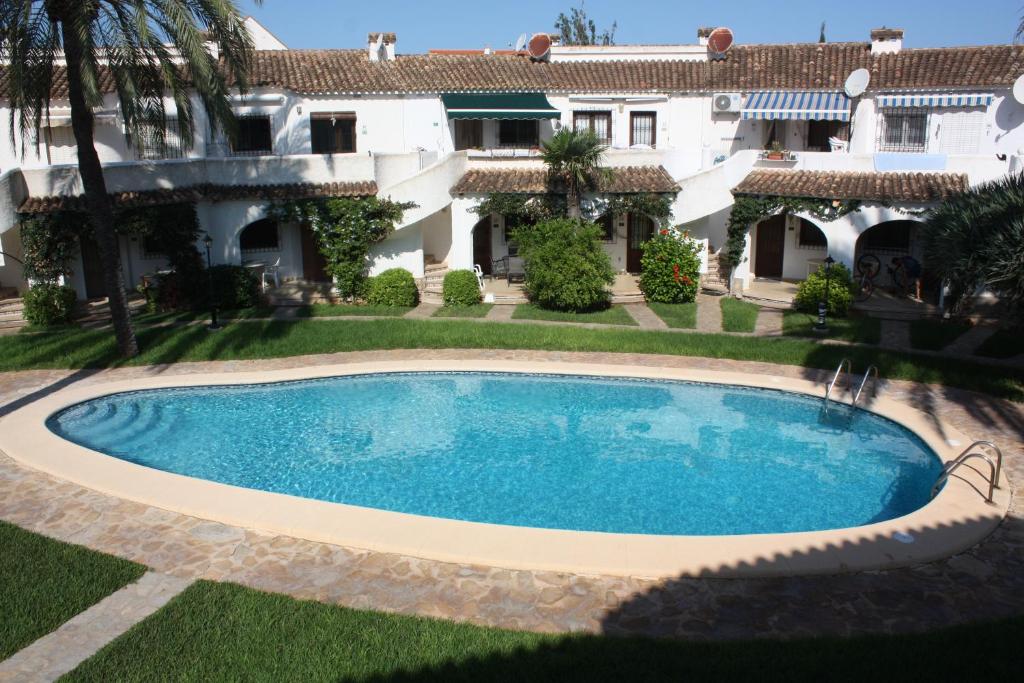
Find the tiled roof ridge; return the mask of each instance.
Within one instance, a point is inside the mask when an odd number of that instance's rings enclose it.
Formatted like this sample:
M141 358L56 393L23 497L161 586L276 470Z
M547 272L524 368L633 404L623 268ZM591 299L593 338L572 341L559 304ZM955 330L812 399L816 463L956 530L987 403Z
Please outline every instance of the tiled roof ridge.
M926 202L937 201L966 190L969 186L968 176L962 173L927 171L894 171L890 172L762 169L755 169L742 180L731 192L735 195L766 196L779 196L822 199L884 201Z

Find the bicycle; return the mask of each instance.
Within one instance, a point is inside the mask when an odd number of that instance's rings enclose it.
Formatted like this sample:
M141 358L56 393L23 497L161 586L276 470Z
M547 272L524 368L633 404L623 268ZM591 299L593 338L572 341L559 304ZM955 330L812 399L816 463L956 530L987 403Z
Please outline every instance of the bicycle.
M864 254L858 260L856 266L858 277L855 283L857 288L855 298L856 302L863 302L869 299L874 294L875 288L875 279L881 271L881 261L875 256L871 254Z

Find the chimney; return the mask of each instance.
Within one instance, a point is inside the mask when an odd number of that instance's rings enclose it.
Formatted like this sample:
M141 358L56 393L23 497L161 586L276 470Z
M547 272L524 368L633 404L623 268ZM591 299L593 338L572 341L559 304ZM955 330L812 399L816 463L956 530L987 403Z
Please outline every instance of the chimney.
M368 48L369 58L371 62L384 61L393 61L395 58L395 45L397 41L396 33L391 32L382 33L376 32L372 32L368 34ZM379 50L377 48L377 40L383 36Z
M710 35L714 31L714 27L701 27L697 29L698 45L705 47L708 45Z
M904 34L902 29L883 28L871 30L871 48L872 54L884 54L901 52Z
M552 47L557 46L561 44L561 34L553 33L548 34Z

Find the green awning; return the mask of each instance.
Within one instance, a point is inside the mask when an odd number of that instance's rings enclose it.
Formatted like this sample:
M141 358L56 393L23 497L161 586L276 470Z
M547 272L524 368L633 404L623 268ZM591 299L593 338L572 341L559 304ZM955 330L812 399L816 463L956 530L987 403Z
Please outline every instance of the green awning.
M560 118L560 112L552 106L543 93L488 93L486 94L442 94L442 100L447 111L449 119L526 119L531 120Z

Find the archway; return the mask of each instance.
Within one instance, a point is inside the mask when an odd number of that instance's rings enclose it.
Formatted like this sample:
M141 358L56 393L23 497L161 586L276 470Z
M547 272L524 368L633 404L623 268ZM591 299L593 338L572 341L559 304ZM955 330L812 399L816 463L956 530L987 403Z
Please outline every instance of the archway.
M922 258L921 248L917 240L918 221L910 220L890 220L872 226L859 235L856 244L854 258L854 272L856 273L862 257L874 257L878 262L878 269L882 284L888 284L887 271L886 267L895 258L910 256L920 262Z
M473 242L473 263L480 266L482 272L486 275L493 275L493 256L491 222L493 217L487 216L477 222L473 228L472 232Z
M244 259L246 255L260 253L280 251L280 230L277 221L268 218L264 218L253 222L244 227L239 234L239 247Z
M820 266L828 252L828 240L824 231L811 221L795 215L782 213L765 219L758 223L753 238L753 268L755 276L759 278L793 281L803 280Z

